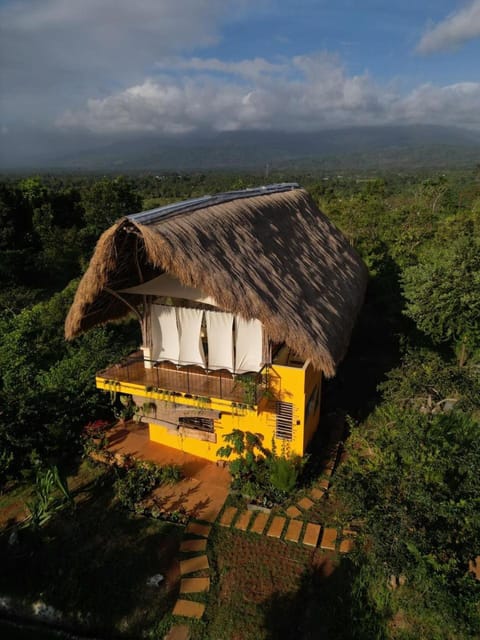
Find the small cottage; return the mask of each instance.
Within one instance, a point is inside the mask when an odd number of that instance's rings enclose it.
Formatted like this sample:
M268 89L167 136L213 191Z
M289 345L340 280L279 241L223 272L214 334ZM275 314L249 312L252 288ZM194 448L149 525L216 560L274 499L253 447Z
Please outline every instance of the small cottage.
M215 461L224 435L238 428L259 434L266 448L276 447L277 452L303 454L319 424L322 377L332 377L347 350L352 329L363 300L367 277L366 267L340 231L318 210L310 195L296 184L280 184L194 199L123 217L102 235L79 287L66 321L66 338L71 339L94 326L134 314L142 328L142 345L125 360L97 374L97 387L131 395L140 420L149 424L150 440Z

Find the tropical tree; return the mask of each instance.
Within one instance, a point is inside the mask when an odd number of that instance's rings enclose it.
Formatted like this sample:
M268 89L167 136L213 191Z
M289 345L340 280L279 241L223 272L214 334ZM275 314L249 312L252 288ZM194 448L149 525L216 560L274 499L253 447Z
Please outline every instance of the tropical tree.
M467 236L461 236L448 245L431 247L416 265L405 269L403 276L403 290L407 303L405 313L414 320L418 328L438 344L444 342L452 344L457 349L459 362L462 366L470 355L480 348L480 244L477 239Z
M132 181L121 176L113 179L105 178L96 182L84 193L83 200L85 211L85 219L90 233L96 237L117 220L123 216L140 211L142 206L142 199L136 190Z
M480 632L480 585L469 573L469 561L478 556L480 535L480 453L479 422L460 412L441 414L423 414L411 409L400 409L392 405L385 405L374 414L363 428L353 427L348 447L349 460L341 467L336 486L349 510L350 517L361 523L363 543L359 548L356 563L360 570L354 589L362 592L376 616L361 615L360 623L367 626L359 637L385 637L378 631L368 633L369 620L390 619L398 612L413 632L405 638L471 638Z

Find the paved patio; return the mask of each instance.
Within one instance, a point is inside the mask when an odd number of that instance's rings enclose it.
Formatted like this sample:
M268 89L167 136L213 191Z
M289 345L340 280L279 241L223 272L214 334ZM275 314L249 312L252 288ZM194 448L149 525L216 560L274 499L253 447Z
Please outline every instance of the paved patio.
M147 425L130 422L123 425L118 425L108 432L109 444L108 448L111 452L120 456L128 454L132 455L137 459L151 461L161 465L170 464L175 464L181 467L184 478L179 483L160 487L154 493L154 497L161 508L170 511L177 511L183 509L193 518L213 522L217 517L222 508L229 491L231 477L227 470L199 457L150 441Z

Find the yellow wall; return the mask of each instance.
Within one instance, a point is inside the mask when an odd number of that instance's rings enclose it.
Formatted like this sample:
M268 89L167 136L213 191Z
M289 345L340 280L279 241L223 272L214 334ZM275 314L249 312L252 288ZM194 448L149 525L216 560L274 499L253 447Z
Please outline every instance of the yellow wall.
M255 433L261 436L265 448L271 449L274 441L277 454L287 455L291 452L302 456L318 424L319 416L319 409L312 413L305 423L305 413L306 403L313 388L321 383L321 372L316 372L307 362L303 368L280 365L272 365L269 369L269 387L273 398L263 397L256 408L250 409L233 407L231 402L216 398L207 403L194 400L180 395L172 397L156 392L138 384L118 382L113 383L103 378L97 377L97 388L143 397L147 401L166 400L187 406L218 411L222 416L214 422L217 443L200 440L201 432L195 438L182 435L178 432L160 424L149 423L150 440L214 461L218 459L216 452L224 443L222 436L238 429ZM292 442L274 438L276 422L275 407L275 399L293 404L293 431ZM145 423L149 418L144 418Z

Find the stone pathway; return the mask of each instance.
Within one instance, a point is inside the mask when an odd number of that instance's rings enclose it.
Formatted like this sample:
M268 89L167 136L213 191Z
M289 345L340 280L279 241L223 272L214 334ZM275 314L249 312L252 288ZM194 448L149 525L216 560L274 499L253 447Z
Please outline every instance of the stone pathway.
M174 607L173 612L173 616L180 616L200 619L203 614L206 606L202 603L196 602L192 600L188 600L178 599Z
M276 538L280 538L286 521L286 518L279 516L274 516L271 524L267 532L267 536Z
M174 616L182 618L199 619L204 615L205 603L192 599L196 596L208 592L210 588L210 578L203 576L199 577L189 575L199 572L205 572L209 570L209 562L206 554L207 540L213 525L192 521L187 526L183 535L188 537L181 542L180 549L183 559L179 560L181 577L179 597L176 602L172 612ZM165 640L189 640L191 632L187 624L176 624L170 629L169 633L165 636Z
M259 512L255 515L249 510L241 510L235 507L226 507L218 522L222 527L230 528L284 540L294 543L300 543L313 548L320 546L321 549L332 551L337 550L341 553L348 553L352 551L356 532L350 529L345 529L339 533L336 528L324 527L319 524L302 520L269 513Z
M338 428L333 432L326 450L326 458L323 463L320 480L310 489L307 496L302 497L295 505L290 505L286 510L287 516L291 518L297 518L303 515L315 505L315 503L323 499L330 487L330 479L341 454L341 441L344 431L344 426Z
M335 550L337 535L337 530L332 528L325 528L323 532L322 540L320 545L322 549L334 551Z
M285 534L285 539L291 542L298 543L300 536L303 526L303 521L299 520L292 519L289 523L287 530Z
M259 512L256 517L251 527L250 531L251 531L260 535L263 534L264 530L269 519L269 513Z
M204 592L209 590L210 586L210 578L192 578L182 578L180 586L180 594L189 593L199 593Z
M182 625L176 625L172 627L163 640L190 640L190 628L186 625L180 624Z
M318 543L319 538L321 529L321 525L316 524L312 523L307 523L303 540L303 544L308 545L306 546L316 547Z
M181 543L180 548L180 552L184 553L193 552L197 552L206 551L207 541L206 539L193 539L191 540L186 540Z
M286 508L286 516L272 514L268 511L259 511L243 510L230 506L224 508L217 522L220 526L283 540L288 542L331 551L337 550L341 553L348 553L352 551L356 532L350 529L345 529L340 533L335 529L304 520L309 510L318 502L323 499L330 486L330 479L340 453L340 442L343 432L334 433L328 447L328 457L323 466L321 479L310 491L295 504ZM202 617L205 609L204 603L194 599L197 594L201 596L210 590L210 577L203 575L210 569L206 553L208 538L212 527L210 523L191 521L185 529L186 538L181 542L180 549L182 556L180 563L181 582L179 596L173 610L173 615L181 618L198 619ZM176 624L170 630L164 640L189 640L191 634L187 624ZM190 575L202 572L201 576Z

